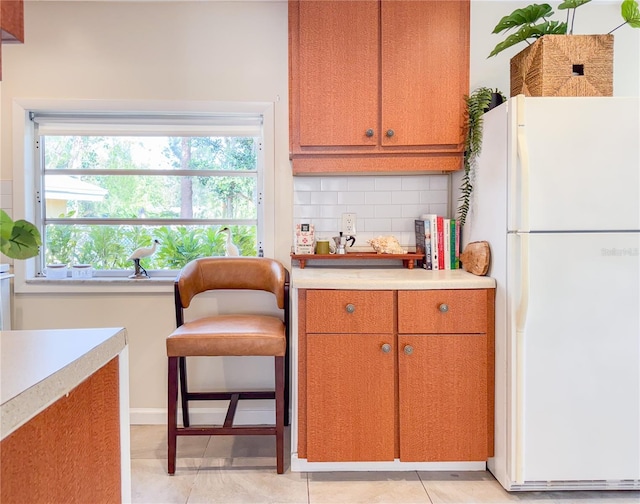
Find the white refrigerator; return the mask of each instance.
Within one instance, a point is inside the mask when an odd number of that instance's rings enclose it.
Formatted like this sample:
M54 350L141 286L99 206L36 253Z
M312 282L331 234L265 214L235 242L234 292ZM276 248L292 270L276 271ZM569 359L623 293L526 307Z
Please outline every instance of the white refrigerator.
M464 229L463 244L473 241L488 240L492 255L489 275L496 279L496 376L495 454L487 467L507 490L607 489L640 489L640 104L638 98L598 97L572 98L519 96L485 114L482 151L476 171L470 209Z

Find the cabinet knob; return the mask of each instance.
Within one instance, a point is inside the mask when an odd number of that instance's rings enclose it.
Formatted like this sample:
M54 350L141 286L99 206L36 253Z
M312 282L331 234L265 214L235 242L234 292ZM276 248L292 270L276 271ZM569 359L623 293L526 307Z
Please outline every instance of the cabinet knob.
M348 304L347 304L345 308L347 312L347 313L351 314L355 312L355 305L354 305L350 303Z
M411 345L406 345L403 350L406 355L410 355L412 354L414 349L413 348Z
M391 351L391 345L387 343L386 343L382 345L381 349L383 353L390 353Z
M365 131L367 132L365 133L367 137L372 137L374 135L374 131L373 129L369 129Z
M449 308L447 304L443 303L439 305L439 310L441 313L445 313L448 312Z
M387 129L386 136L389 137L393 137L395 133L394 134L394 130L390 129L388 131Z

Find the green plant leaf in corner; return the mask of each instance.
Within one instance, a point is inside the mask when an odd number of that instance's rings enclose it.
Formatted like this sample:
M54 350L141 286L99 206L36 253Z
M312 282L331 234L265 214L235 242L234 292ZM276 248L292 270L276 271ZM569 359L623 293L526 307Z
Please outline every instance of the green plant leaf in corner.
M509 15L502 18L491 33L497 34L516 27L526 25L531 25L541 19L553 15L553 10L549 4L533 4L524 8L515 10Z
M24 220L20 220L13 222L6 212L0 209L0 251L9 258L18 259L27 259L38 255L41 242L41 236L39 230L31 223Z
M556 34L566 34L567 26L566 22L552 21L549 21L533 26L524 26L517 32L511 35L501 43L497 44L488 57L494 56L505 49L528 39L536 39L545 35Z
M488 57L494 56L507 48L531 38L536 39L548 34L565 34L567 26L566 22L553 21L549 21L533 26L524 26L517 32L509 36L503 41L501 43L497 44Z
M590 2L592 0L564 0L557 8L560 10L571 9L575 9L582 5L583 5Z
M640 9L636 0L623 0L621 7L621 13L623 18L631 27L636 28L640 28Z

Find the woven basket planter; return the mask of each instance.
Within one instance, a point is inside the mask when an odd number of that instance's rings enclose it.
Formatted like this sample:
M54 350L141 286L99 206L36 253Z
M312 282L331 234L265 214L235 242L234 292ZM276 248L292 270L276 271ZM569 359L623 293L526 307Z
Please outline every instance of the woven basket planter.
M511 59L511 96L522 94L529 96L613 96L613 35L545 35Z

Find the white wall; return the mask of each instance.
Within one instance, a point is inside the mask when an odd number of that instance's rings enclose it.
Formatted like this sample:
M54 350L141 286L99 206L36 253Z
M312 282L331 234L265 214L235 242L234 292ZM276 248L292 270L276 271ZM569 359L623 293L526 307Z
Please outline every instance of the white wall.
M293 223L293 179L288 161L287 48L287 4L282 1L239 2L88 2L27 1L25 7L25 45L4 45L2 59L0 180L13 180L11 105L13 98L38 98L206 101L215 100L273 102L275 107L276 233L276 257L288 265ZM170 284L159 293L66 294L17 294L15 300L15 329L115 326L127 327L130 344L131 407L158 409L165 407L166 368L164 338L174 327L173 298ZM490 33L500 17L529 2L472 0L471 89L485 85L509 92L509 58L525 46L518 47L487 60L486 56L501 38ZM640 31L625 27L615 33L614 95L637 95L640 91ZM619 2L596 1L579 9L577 32L606 32L619 23ZM216 379L232 383L271 381L271 363L241 364L224 361L224 375ZM337 178L327 177L296 184L302 192L306 183L310 192L332 185ZM420 177L423 187L442 187L442 175ZM363 198L375 190L375 177L362 177L357 184L374 188L363 192ZM5 194L6 182L2 187L3 209L11 194ZM205 366L198 367L199 378L204 382ZM377 228L375 232L396 232L391 228Z

